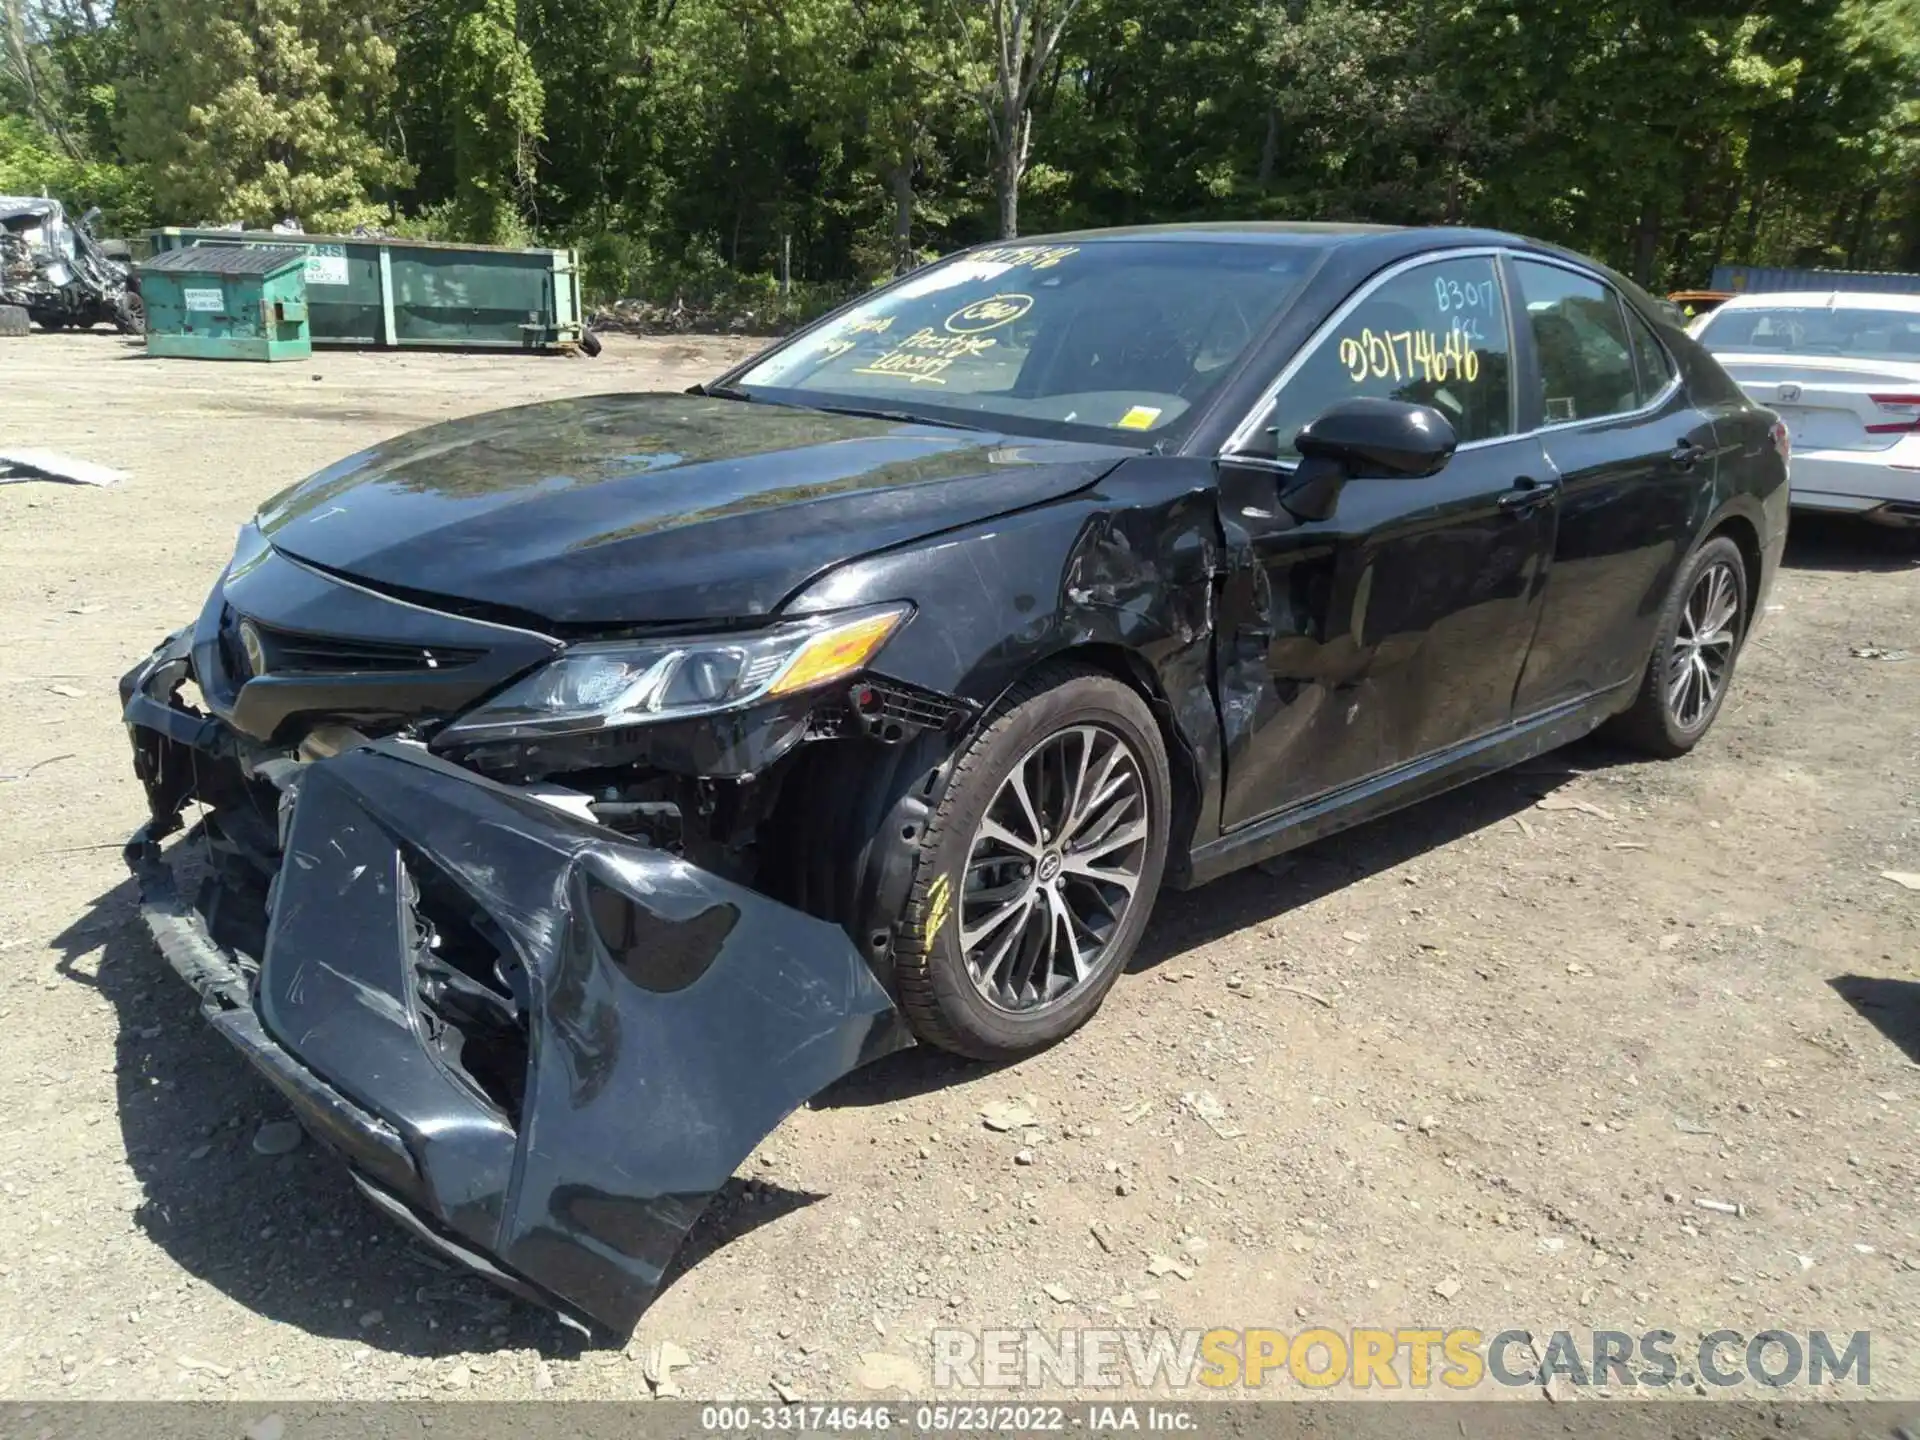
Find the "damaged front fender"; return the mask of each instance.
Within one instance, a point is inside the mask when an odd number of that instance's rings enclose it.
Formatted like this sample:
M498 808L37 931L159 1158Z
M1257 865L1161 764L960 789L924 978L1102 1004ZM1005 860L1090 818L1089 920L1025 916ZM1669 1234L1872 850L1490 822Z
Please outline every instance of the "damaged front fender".
M282 792L282 863L270 890L265 948L249 1008L220 1014L219 994L200 987L222 1029L293 1103L312 1131L343 1152L373 1199L467 1265L572 1317L624 1333L645 1309L689 1226L736 1168L787 1113L854 1068L911 1042L898 1012L842 930L400 743L380 743L299 767ZM168 958L195 951L173 934Z

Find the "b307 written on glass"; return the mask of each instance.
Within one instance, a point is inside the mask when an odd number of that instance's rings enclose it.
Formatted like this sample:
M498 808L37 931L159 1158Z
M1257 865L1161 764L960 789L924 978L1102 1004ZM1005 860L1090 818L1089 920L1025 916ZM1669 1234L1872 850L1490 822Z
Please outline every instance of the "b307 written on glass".
M1380 331L1364 328L1356 335L1341 338L1338 349L1339 360L1356 384L1371 378L1422 379L1440 384L1455 378L1470 383L1479 378L1480 358L1464 328L1455 324L1443 337L1430 330Z

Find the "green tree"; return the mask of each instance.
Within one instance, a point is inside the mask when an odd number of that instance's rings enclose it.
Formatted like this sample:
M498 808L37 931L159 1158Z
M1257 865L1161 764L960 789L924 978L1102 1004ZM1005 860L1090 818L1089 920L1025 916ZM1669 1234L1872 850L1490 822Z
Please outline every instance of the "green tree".
M159 208L187 222L238 220L257 226L295 215L311 229L341 229L382 217L385 198L411 178L411 168L378 139L394 80L395 49L386 32L393 18L386 0L121 0L119 20L126 28L133 74L127 83L123 145L129 157L146 169Z
M453 24L445 75L453 116L452 134L457 222L467 238L486 243L525 244L528 230L518 200L532 195L545 96L529 50L518 34L516 0L484 0L479 9L464 14Z
M845 213L864 231L853 243L855 265L862 278L907 271L923 257L915 242L916 224L941 222L946 211L920 189L936 187L947 173L950 148L969 132L963 98L955 91L956 39L947 13L929 0L791 0L781 7L788 61L805 108L813 117L813 144L845 168L851 189ZM869 221L876 192L880 202L878 217Z
M962 79L981 105L992 147L992 174L997 205L999 238L1010 239L1018 236L1020 191L1031 157L1036 96L1081 0L975 0L975 4L960 10L970 58Z
M274 220L291 211L315 228L381 218L426 236L578 242L596 290L727 301L787 315L962 243L1024 230L1231 216L1487 224L1569 244L1655 283L1699 283L1721 261L1920 268L1920 0L1116 0L0 0L0 182L137 213L150 186L163 220ZM792 262L793 296L774 285Z

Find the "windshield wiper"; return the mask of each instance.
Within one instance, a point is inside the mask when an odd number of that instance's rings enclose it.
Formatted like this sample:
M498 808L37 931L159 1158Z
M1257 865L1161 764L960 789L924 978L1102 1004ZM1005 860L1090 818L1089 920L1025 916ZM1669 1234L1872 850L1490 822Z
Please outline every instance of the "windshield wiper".
M988 428L954 420L938 419L894 409L860 407L818 403L804 400L752 394L736 386L713 384L696 384L687 392L700 396L810 410L819 412L902 423L917 424L979 432Z
M804 403L803 408L847 416L982 432L986 427L946 419L939 419L898 410L811 403Z

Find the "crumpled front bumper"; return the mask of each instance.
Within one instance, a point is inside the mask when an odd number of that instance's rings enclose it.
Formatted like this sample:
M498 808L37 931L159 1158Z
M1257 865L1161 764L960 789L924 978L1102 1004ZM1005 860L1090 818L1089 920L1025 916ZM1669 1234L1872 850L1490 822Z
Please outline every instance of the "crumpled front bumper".
M264 948L255 960L216 942L203 906L186 904L157 837L209 776L240 771L230 731L170 704L185 652L165 646L122 682L126 716L156 819L127 846L146 921L170 964L198 991L212 1023L282 1092L311 1132L343 1155L368 1196L447 1254L564 1316L625 1332L647 1306L687 1229L748 1154L787 1113L854 1068L911 1042L899 1013L842 930L398 742L378 742L324 760L257 767L280 790L279 867L268 893ZM524 1075L508 1100L475 1083L443 1021L423 1002L420 976L435 960L421 906L429 893L510 958L524 1031Z

